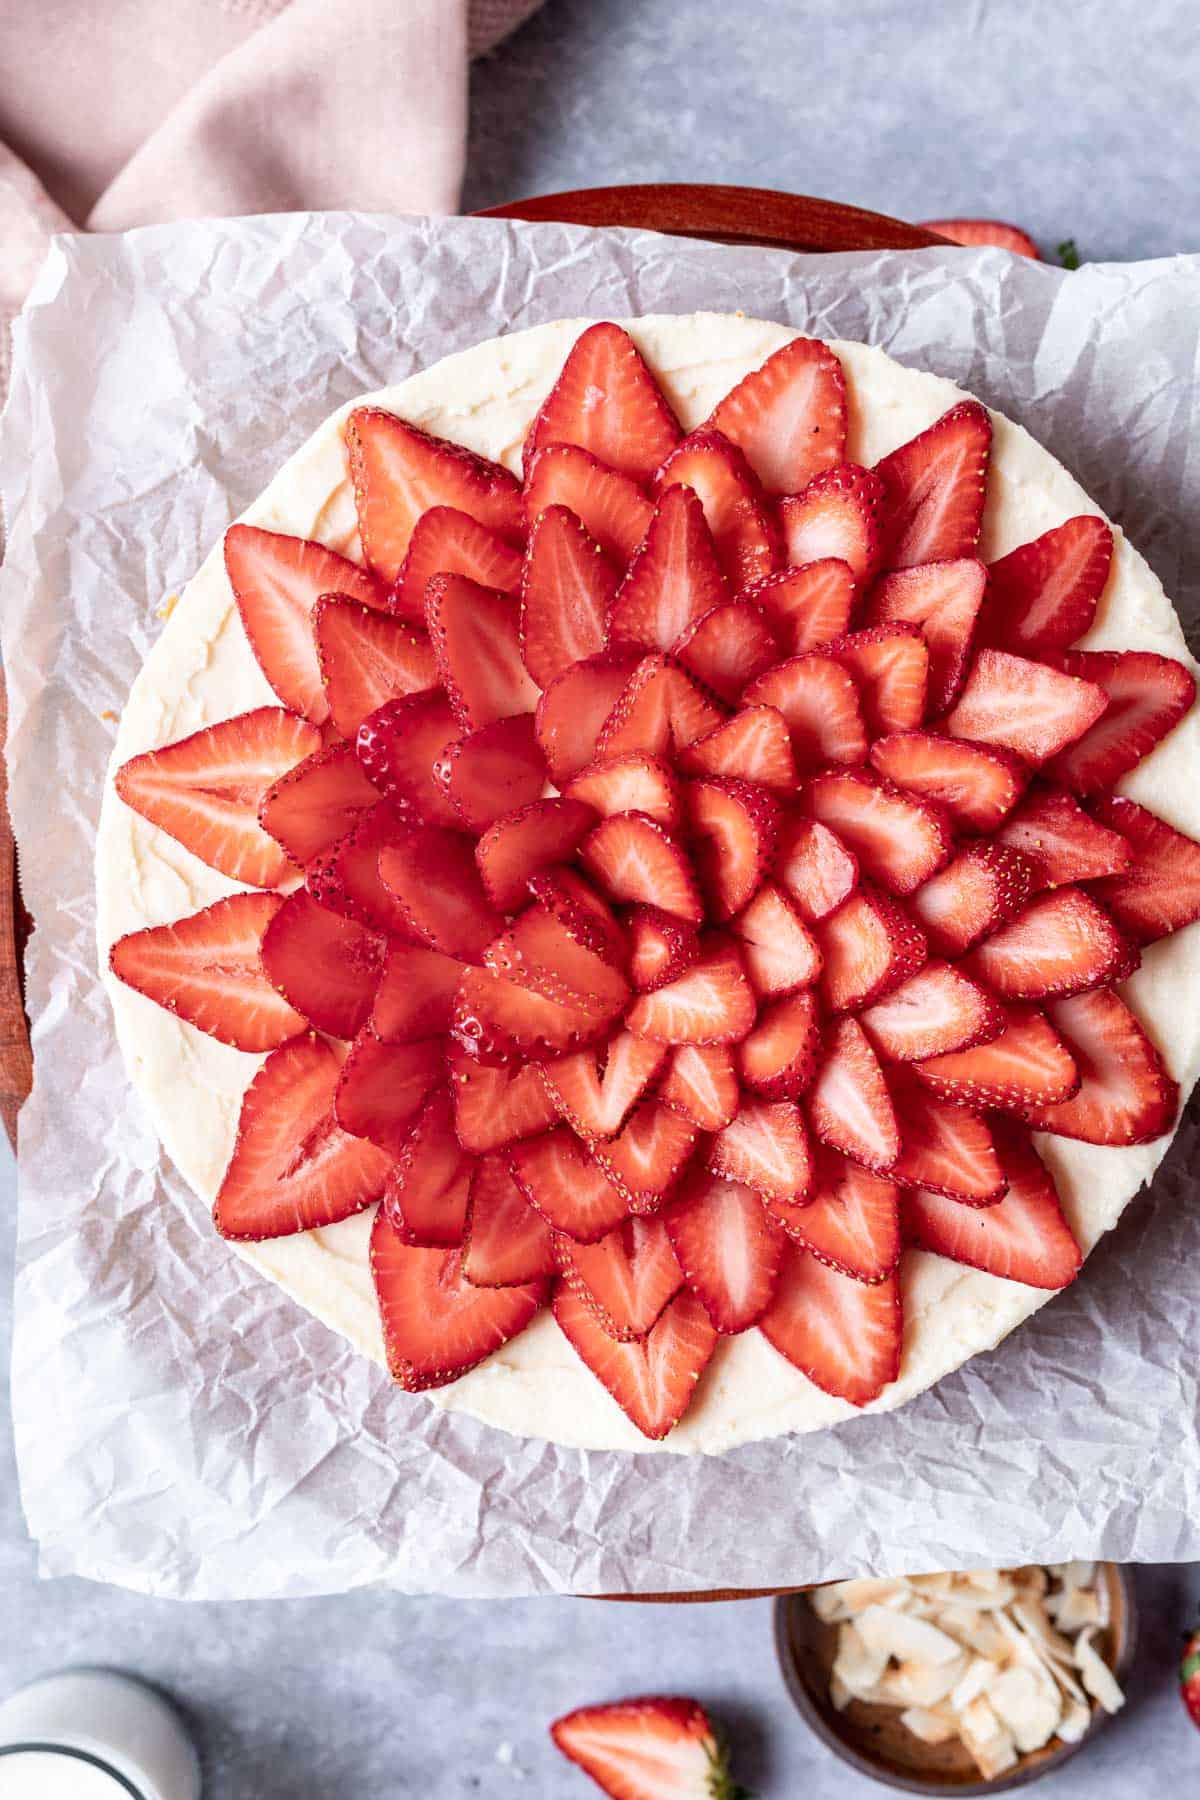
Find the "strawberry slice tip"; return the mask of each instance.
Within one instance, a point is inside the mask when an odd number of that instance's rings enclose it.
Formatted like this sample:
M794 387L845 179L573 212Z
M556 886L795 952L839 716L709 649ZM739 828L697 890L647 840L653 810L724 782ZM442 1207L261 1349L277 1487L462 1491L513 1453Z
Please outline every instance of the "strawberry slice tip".
M656 1441L668 1436L694 1399L697 1385L716 1347L717 1335L701 1302L687 1290L670 1302L644 1339L622 1343L605 1332L591 1308L568 1283L560 1282L553 1299L554 1318L573 1349L643 1436Z
M664 1215L664 1224L687 1286L699 1298L716 1330L726 1336L741 1333L756 1323L770 1302L786 1242L764 1206L762 1197L748 1186L697 1170Z
M895 1274L871 1285L846 1275L795 1244L786 1251L774 1298L758 1324L770 1344L822 1390L859 1408L870 1403L900 1374L902 1311L899 1283Z
M529 430L524 445L524 462L527 473L538 450L548 444L576 445L602 462L641 482L648 482L664 459L670 455L681 435L679 426L655 378L628 332L614 322L602 321L585 328L569 351L558 377Z

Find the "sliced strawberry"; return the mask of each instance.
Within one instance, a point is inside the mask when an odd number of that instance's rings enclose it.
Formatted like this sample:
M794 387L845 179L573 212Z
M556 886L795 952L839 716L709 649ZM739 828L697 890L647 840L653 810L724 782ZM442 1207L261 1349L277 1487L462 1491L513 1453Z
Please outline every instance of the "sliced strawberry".
M597 1017L612 1019L622 1010L629 995L629 987L619 968L577 940L551 907L536 902L518 915L509 928L493 941L484 952L483 961L499 975L559 1003L578 1008Z
M261 965L260 948L263 935L283 902L277 894L237 893L176 922L129 933L115 942L109 953L109 967L121 981L203 1032L242 1051L259 1052L273 1049L305 1029L305 1020L271 984Z
M847 428L847 400L844 374L837 356L824 342L799 336L784 345L734 387L717 406L708 422L742 450L767 492L788 494L802 488L816 476L838 465L844 456Z
M362 545L367 561L383 580L393 584L400 576L418 520L432 507L450 506L468 514L476 522L506 539L519 543L524 535L518 482L508 471L452 442L431 435L381 409L363 406L351 413L344 428L350 471L353 479ZM325 582L325 591L338 584Z
M317 729L279 708L265 706L205 728L173 743L134 757L116 772L115 789L125 804L178 841L201 860L236 881L263 887L275 886L288 873L288 846L279 842L259 823L262 800L298 765L304 766L321 748Z
M984 1207L963 1206L952 1199L922 1189L907 1191L902 1205L906 1238L923 1249L1002 1278L1045 1289L1059 1289L1073 1281L1083 1262L1082 1252L1060 1208L1053 1181L1027 1139L1023 1142L1014 1135L1004 1145L1004 1164L1009 1188L999 1203Z
M311 755L278 780L263 795L257 811L262 828L273 837L294 863L306 865L347 837L362 818L379 804L380 791L368 778L351 745L339 743Z
M453 1100L455 1133L464 1150L479 1156L503 1149L521 1139L539 1135L551 1127L557 1115L542 1082L539 1065L530 1063L515 1067L490 1067L480 1063L455 1044L447 1047L446 1062Z
M664 1215L664 1223L687 1285L700 1300L718 1333L733 1335L754 1326L771 1300L786 1241L764 1206L762 1197L749 1186L697 1170Z
M791 1203L802 1199L811 1181L811 1155L803 1118L794 1103L743 1098L735 1118L712 1138L706 1163L712 1172L752 1188L756 1193Z
M369 1140L397 1158L406 1145L411 1128L432 1089L444 1080L444 1063L439 1042L392 1044L383 1042L368 1024L358 1035L341 1070L334 1101L334 1116L339 1126L351 1135Z
M780 831L776 854L775 877L804 920L810 925L826 917L852 893L858 882L858 864L854 856L835 834L823 825L811 820L795 819L785 824Z
M594 1141L589 1148L593 1159L626 1198L632 1213L655 1212L692 1154L697 1134L694 1124L676 1110L647 1099L638 1104L616 1137Z
M862 872L895 894L909 895L949 860L954 845L948 822L938 810L863 770L828 770L808 783L803 796L804 811L835 833L854 855Z
M344 736L352 739L364 719L392 698L437 687L438 677L433 651L425 632L406 620L387 615L340 596L326 595L317 601L312 612L312 623L321 675L334 728Z
M870 749L870 761L876 772L896 786L945 810L955 828L989 835L1011 811L1021 796L1030 772L1016 754L994 746L979 745L929 732L903 730L875 740Z
M1058 1104L1029 1106L1025 1117L1037 1129L1095 1144L1121 1146L1153 1141L1171 1129L1179 1107L1179 1088L1137 1018L1112 990L1099 990L1051 1003L1046 1009L1053 1028L1062 1035L1080 1073L1080 1086L1074 1096Z
M1138 962L1137 948L1124 938L1105 911L1077 887L1065 886L1033 900L1022 912L981 941L973 955L970 968L1004 999L1034 1001L1077 993L1125 979Z
M598 1165L589 1158L583 1145L569 1128L562 1124L542 1136L514 1145L509 1154L511 1173L525 1197L555 1230L583 1243L596 1243L628 1216L628 1199L611 1183Z
M763 609L744 600L718 605L694 622L677 641L673 653L688 672L729 705L736 705L746 685L778 661L780 650L772 627Z
M660 495L642 542L615 597L609 617L609 640L616 648L628 645L645 650L669 651L695 621L731 597L699 499L690 488L670 486Z
M612 1800L681 1800L685 1796L734 1800L740 1791L732 1784L725 1755L706 1713L691 1699L653 1696L580 1709L553 1723L551 1733L559 1751L582 1768Z
M362 772L378 791L415 812L429 824L454 827L462 822L448 796L443 776L450 747L458 741L462 729L442 689L390 700L361 722L353 748Z
M953 701L962 683L987 576L984 565L972 557L903 568L883 577L872 590L866 612L871 625L905 620L919 626L929 649L928 708L935 715L942 713Z
M531 677L543 690L563 671L605 649L608 616L621 577L573 513L561 506L551 506L532 523L521 583L520 638L522 655Z
M875 1053L857 1020L846 1018L831 1029L826 1038L823 1061L808 1097L808 1114L815 1134L824 1144L878 1172L888 1170L895 1161L900 1147L900 1132L889 1089Z
M769 575L780 559L779 533L768 509L762 487L741 450L719 431L702 428L687 435L659 470L654 486L660 491L676 483L690 488L699 498L725 577L734 591Z
M823 768L831 763L859 763L867 756L868 742L858 685L841 663L821 654L809 653L783 661L748 684L742 697L745 704L770 706L783 716L788 729L795 763L802 772Z
M488 1154L478 1159L472 1177L467 1231L461 1261L462 1274L475 1287L511 1287L554 1275L557 1271L553 1234L547 1222L528 1202L513 1179L504 1157Z
M740 1101L735 1053L728 1045L702 1045L684 1044L672 1050L668 1072L659 1092L660 1101L678 1111L704 1131L719 1131L736 1117Z
M731 922L731 929L741 941L747 974L759 998L789 994L814 982L821 971L821 953L818 944L787 894L772 882L764 882L743 912Z
M1193 673L1176 659L1142 651L1074 651L1058 659L1064 674L1094 685L1107 698L1107 706L1099 720L1054 757L1047 770L1051 778L1085 797L1107 790L1139 764L1191 709L1197 692Z
M723 724L688 746L678 757L678 766L684 772L739 778L789 793L796 785L796 771L787 724L780 712L768 705L745 706Z
M1071 1097L1078 1089L1080 1076L1070 1053L1043 1013L1030 1007L1009 1006L1004 1009L1005 1030L993 1039L957 1052L937 1055L915 1065L914 1073L932 1090L947 1099L988 1109L1017 1113L1031 1106L1052 1105Z
M692 859L712 919L723 923L746 906L760 885L774 854L780 814L778 803L766 789L747 782L716 777L688 782L684 790L685 811L692 839Z
M868 884L855 891L850 897L815 926L822 960L822 993L827 1006L834 1012L853 1011L878 1001L915 975L927 958L926 938L902 907L885 894Z
M445 753L444 762L447 795L466 827L481 832L505 814L513 812L541 797L546 785L546 764L536 737L533 715L526 713L495 721L452 742Z
M596 821L594 810L576 800L553 798L536 800L496 820L478 841L475 853L484 888L496 908L505 912L514 910L526 898L528 879L540 870L570 858Z
M680 811L678 786L669 764L659 758L639 752L608 761L592 764L566 783L563 790L565 797L583 802L604 818L617 813L640 812L669 829L678 824Z
M794 1244L786 1253L773 1301L759 1322L759 1328L773 1347L823 1391L857 1406L866 1406L900 1375L903 1321L899 1281L895 1275L872 1285L843 1274Z
M539 1073L550 1101L552 1114L561 1116L579 1136L589 1139L611 1138L620 1130L627 1116L658 1073L666 1054L665 1047L620 1030L605 1045L542 1065Z
M434 949L450 956L476 962L504 924L490 904L479 875L469 837L434 826L413 826L396 843L380 851L379 872L383 884L395 898L413 933Z
M418 517L392 595L392 608L411 623L425 624L425 592L428 581L436 574L460 574L487 588L515 593L521 582L522 558L511 542L483 526L465 512L450 506L432 506Z
M909 908L927 935L932 949L941 956L955 957L1018 913L1034 889L1031 866L1019 852L995 844L967 847L909 898Z
M992 432L989 414L978 401L958 402L930 427L877 463L875 473L885 483L889 532L888 567L895 569L974 555L982 524Z
M739 597L762 607L774 629L784 655L796 655L823 647L847 632L857 592L855 577L847 563L835 558L826 558L783 570L747 588Z
M687 1411L718 1338L701 1303L689 1291L678 1295L667 1307L645 1339L624 1344L605 1333L591 1309L568 1284L560 1282L553 1299L554 1317L574 1350L642 1434L653 1441L665 1438Z
M1124 837L1094 820L1066 791L1036 784L996 834L997 841L1019 851L1029 861L1037 888L1047 888L1121 873L1129 867L1132 853Z
M583 841L581 849L582 864L614 902L651 905L698 924L703 917L703 906L685 854L678 839L645 814L617 814L601 821Z
M577 943L603 957L615 966L624 967L628 960L629 948L623 928L607 902L588 881L573 868L553 865L532 874L527 883L530 894L550 909Z
M527 472L538 449L551 444L573 444L638 481L647 482L681 437L679 425L655 378L629 334L617 324L602 320L584 329L568 354L556 382L539 410L524 443L524 465Z
M900 1083L898 1075L893 1090L901 1127L901 1150L890 1172L899 1184L928 1189L976 1205L988 1204L1004 1195L1006 1178L992 1135L983 1116L960 1104L949 1103L908 1081Z
M635 1034L663 1043L701 1045L735 1043L745 1036L754 1022L755 996L747 981L741 955L733 945L722 942L701 952L699 960L677 979L639 997L630 1008L625 1022Z
M1036 659L1065 650L1089 630L1109 574L1113 545L1112 530L1102 518L1082 514L1020 546L989 566L986 596L979 622L979 642Z
M683 1283L682 1272L665 1225L658 1219L628 1218L595 1244L581 1244L562 1234L555 1239L556 1262L565 1282L591 1311L602 1330L613 1339L628 1342L644 1339Z
M886 491L877 475L852 463L840 463L815 476L799 493L786 494L778 504L787 564L799 566L835 559L847 564L856 583L866 583L879 568L884 546L883 533Z
M553 780L560 785L594 761L599 734L624 692L639 661L634 653L612 655L607 653L581 661L554 679L538 702L535 715L536 733Z
M805 1207L790 1209L785 1226L791 1236L825 1264L860 1281L875 1284L893 1275L901 1256L900 1191L895 1184L824 1148L817 1160L813 1191Z
M454 1001L463 970L459 961L421 945L394 944L388 949L370 1020L378 1036L386 1042L405 1043L442 1035L450 1027Z
M312 611L320 595L336 593L378 609L387 605L384 589L370 572L321 544L243 524L233 524L226 533L224 547L226 569L250 647L268 682L284 704L320 726L330 714L312 631Z
M870 739L888 733L914 729L921 724L926 708L929 679L929 649L918 627L903 620L870 627L851 633L828 646L827 653L854 677L860 689L862 709Z
M411 936L408 918L379 877L378 866L381 849L401 841L412 821L392 802L383 801L361 814L346 836L311 862L306 872L306 887L313 898L326 907L372 930L407 938Z
M426 620L440 675L451 704L464 730L475 730L494 721L532 711L540 692L527 670L521 654L518 605L511 595L485 588L461 575L436 575L426 587Z
M1089 731L1109 704L1107 692L1097 683L1006 652L984 649L977 654L957 703L943 723L948 735L1009 748L1031 763L1042 764ZM1054 778L1072 786L1056 766Z
M609 1029L604 1015L565 1005L495 975L489 969L467 968L462 974L454 1005L450 1032L453 1040L481 1063L493 1065L526 1059L543 1060L598 1041Z
M288 896L268 926L261 941L261 964L270 982L315 1029L343 1039L354 1039L369 1017L382 970L386 940L357 923L325 909L303 889Z
M630 948L629 969L631 982L639 993L650 992L673 981L695 962L699 952L699 936L696 924L655 907L641 905L633 907L627 921Z
M720 707L682 668L659 653L641 659L629 678L598 735L595 751L603 761L638 752L669 757L712 731L725 717Z
M860 1015L860 1022L885 1057L908 1062L959 1051L999 1038L1004 1029L1005 1015L996 1001L960 970L940 961L928 964Z
M368 1141L349 1136L335 1123L333 1107L339 1072L339 1060L329 1046L311 1035L297 1036L269 1054L243 1097L234 1150L213 1207L216 1229L226 1238L254 1241L327 1226L363 1209L380 1195L393 1159Z
M1041 259L1038 248L1030 236L1020 228L1005 222L991 219L959 218L934 220L921 222L924 229L935 232L957 244L973 247L979 246L999 248L1035 260Z
M744 1088L769 1100L795 1100L807 1089L816 1071L820 1038L817 1001L813 992L801 992L775 1001L761 1010L754 1028L738 1047L738 1060Z
M623 568L629 563L645 536L653 508L640 487L633 479L606 465L579 447L559 444L540 449L526 471L524 513L529 527L550 507L561 506L573 513L600 547L602 553Z
M439 1250L407 1246L381 1207L372 1229L370 1264L380 1310L389 1369L394 1380L411 1393L444 1385L456 1380L526 1328L548 1298L549 1284L543 1280L499 1287L474 1286L466 1277L466 1256L462 1249Z
M1108 795L1093 802L1092 809L1107 830L1121 834L1131 858L1126 868L1092 885L1090 891L1106 906L1126 935L1139 944L1148 944L1200 918L1200 845L1130 799Z
M426 1248L461 1246L465 1235L474 1159L462 1149L454 1129L453 1104L448 1087L443 1085L428 1094L400 1149L386 1189L382 1208L405 1243Z

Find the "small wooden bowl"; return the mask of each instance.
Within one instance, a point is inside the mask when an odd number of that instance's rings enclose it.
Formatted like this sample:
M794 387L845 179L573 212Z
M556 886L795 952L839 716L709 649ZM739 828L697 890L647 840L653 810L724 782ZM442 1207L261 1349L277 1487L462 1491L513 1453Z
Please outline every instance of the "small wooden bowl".
M981 1777L972 1756L957 1738L941 1745L924 1744L901 1724L898 1709L854 1700L840 1713L829 1698L829 1678L836 1651L837 1626L822 1623L804 1593L778 1598L774 1612L776 1647L785 1683L800 1714L819 1738L840 1759L881 1784L906 1793L944 1797L991 1796L1026 1785L1061 1766L1094 1738L1110 1716L1093 1701L1091 1724L1080 1741L1071 1745L1056 1737L1041 1749L1022 1755L1014 1768L990 1780ZM1123 1680L1133 1660L1136 1637L1136 1603L1132 1579L1120 1564L1101 1564L1108 1593L1109 1621L1096 1646L1119 1680Z

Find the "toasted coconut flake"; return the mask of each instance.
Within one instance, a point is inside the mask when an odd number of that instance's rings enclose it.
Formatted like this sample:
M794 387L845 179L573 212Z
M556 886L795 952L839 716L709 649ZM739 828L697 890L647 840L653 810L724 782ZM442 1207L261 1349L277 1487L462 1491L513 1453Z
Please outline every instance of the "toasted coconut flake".
M864 1698L878 1685L888 1665L888 1652L877 1648L869 1648L856 1627L849 1622L839 1625L837 1654L833 1666L833 1673L855 1697Z
M958 1735L958 1721L952 1713L918 1706L907 1708L901 1715L901 1723L915 1736L927 1744L935 1745L947 1742Z
M1057 1734L1065 1743L1078 1743L1087 1732L1092 1719L1091 1708L1083 1701L1067 1698L1058 1725Z
M955 1713L960 1713L985 1691L1000 1672L1000 1667L997 1662L983 1656L973 1656L949 1696L949 1702Z
M955 1661L961 1654L961 1646L951 1637L927 1621L882 1605L872 1605L865 1610L857 1622L860 1635L869 1648L881 1650L901 1661L921 1660L938 1665Z
M930 1707L947 1698L964 1675L968 1665L968 1654L963 1652L952 1661L936 1664L925 1661L903 1661L894 1673L892 1684L897 1694L911 1706Z
M1075 1641L1075 1659L1085 1689L1110 1714L1117 1713L1125 1703L1125 1696L1113 1673L1094 1646L1093 1640L1098 1627L1086 1626Z
M987 1698L997 1716L1010 1731L1019 1752L1025 1753L1042 1747L1054 1735L1062 1710L1060 1694L1051 1677L1042 1670L1015 1664L997 1675L988 1687Z

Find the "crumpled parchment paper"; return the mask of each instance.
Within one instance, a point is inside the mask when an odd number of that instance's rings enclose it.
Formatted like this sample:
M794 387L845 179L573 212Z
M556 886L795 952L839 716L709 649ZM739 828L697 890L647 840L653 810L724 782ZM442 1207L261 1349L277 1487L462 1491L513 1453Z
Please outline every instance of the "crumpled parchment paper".
M124 695L159 627L162 597L182 586L225 526L334 406L492 334L563 315L742 309L823 335L870 339L911 364L951 376L1030 428L1130 532L1193 625L1200 610L1200 575L1192 540L1200 510L1199 257L1064 272L985 251L811 257L548 225L311 215L200 223L57 241L17 330L13 388L0 442L0 483L10 535L0 603L9 692L12 801L25 897L37 923L28 969L37 1084L22 1119L13 1400L23 1498L45 1574L78 1573L159 1594L195 1598L303 1595L367 1585L474 1595L674 1590L798 1583L827 1576L1084 1556L1163 1561L1200 1558L1200 1455L1196 1433L1200 1218L1193 1204L1196 1113L1185 1124L1158 1180L1090 1259L1083 1278L1005 1342L897 1413L748 1447L715 1459L587 1454L510 1436L408 1397L234 1257L163 1157L126 1081L94 961L92 853L103 776Z

